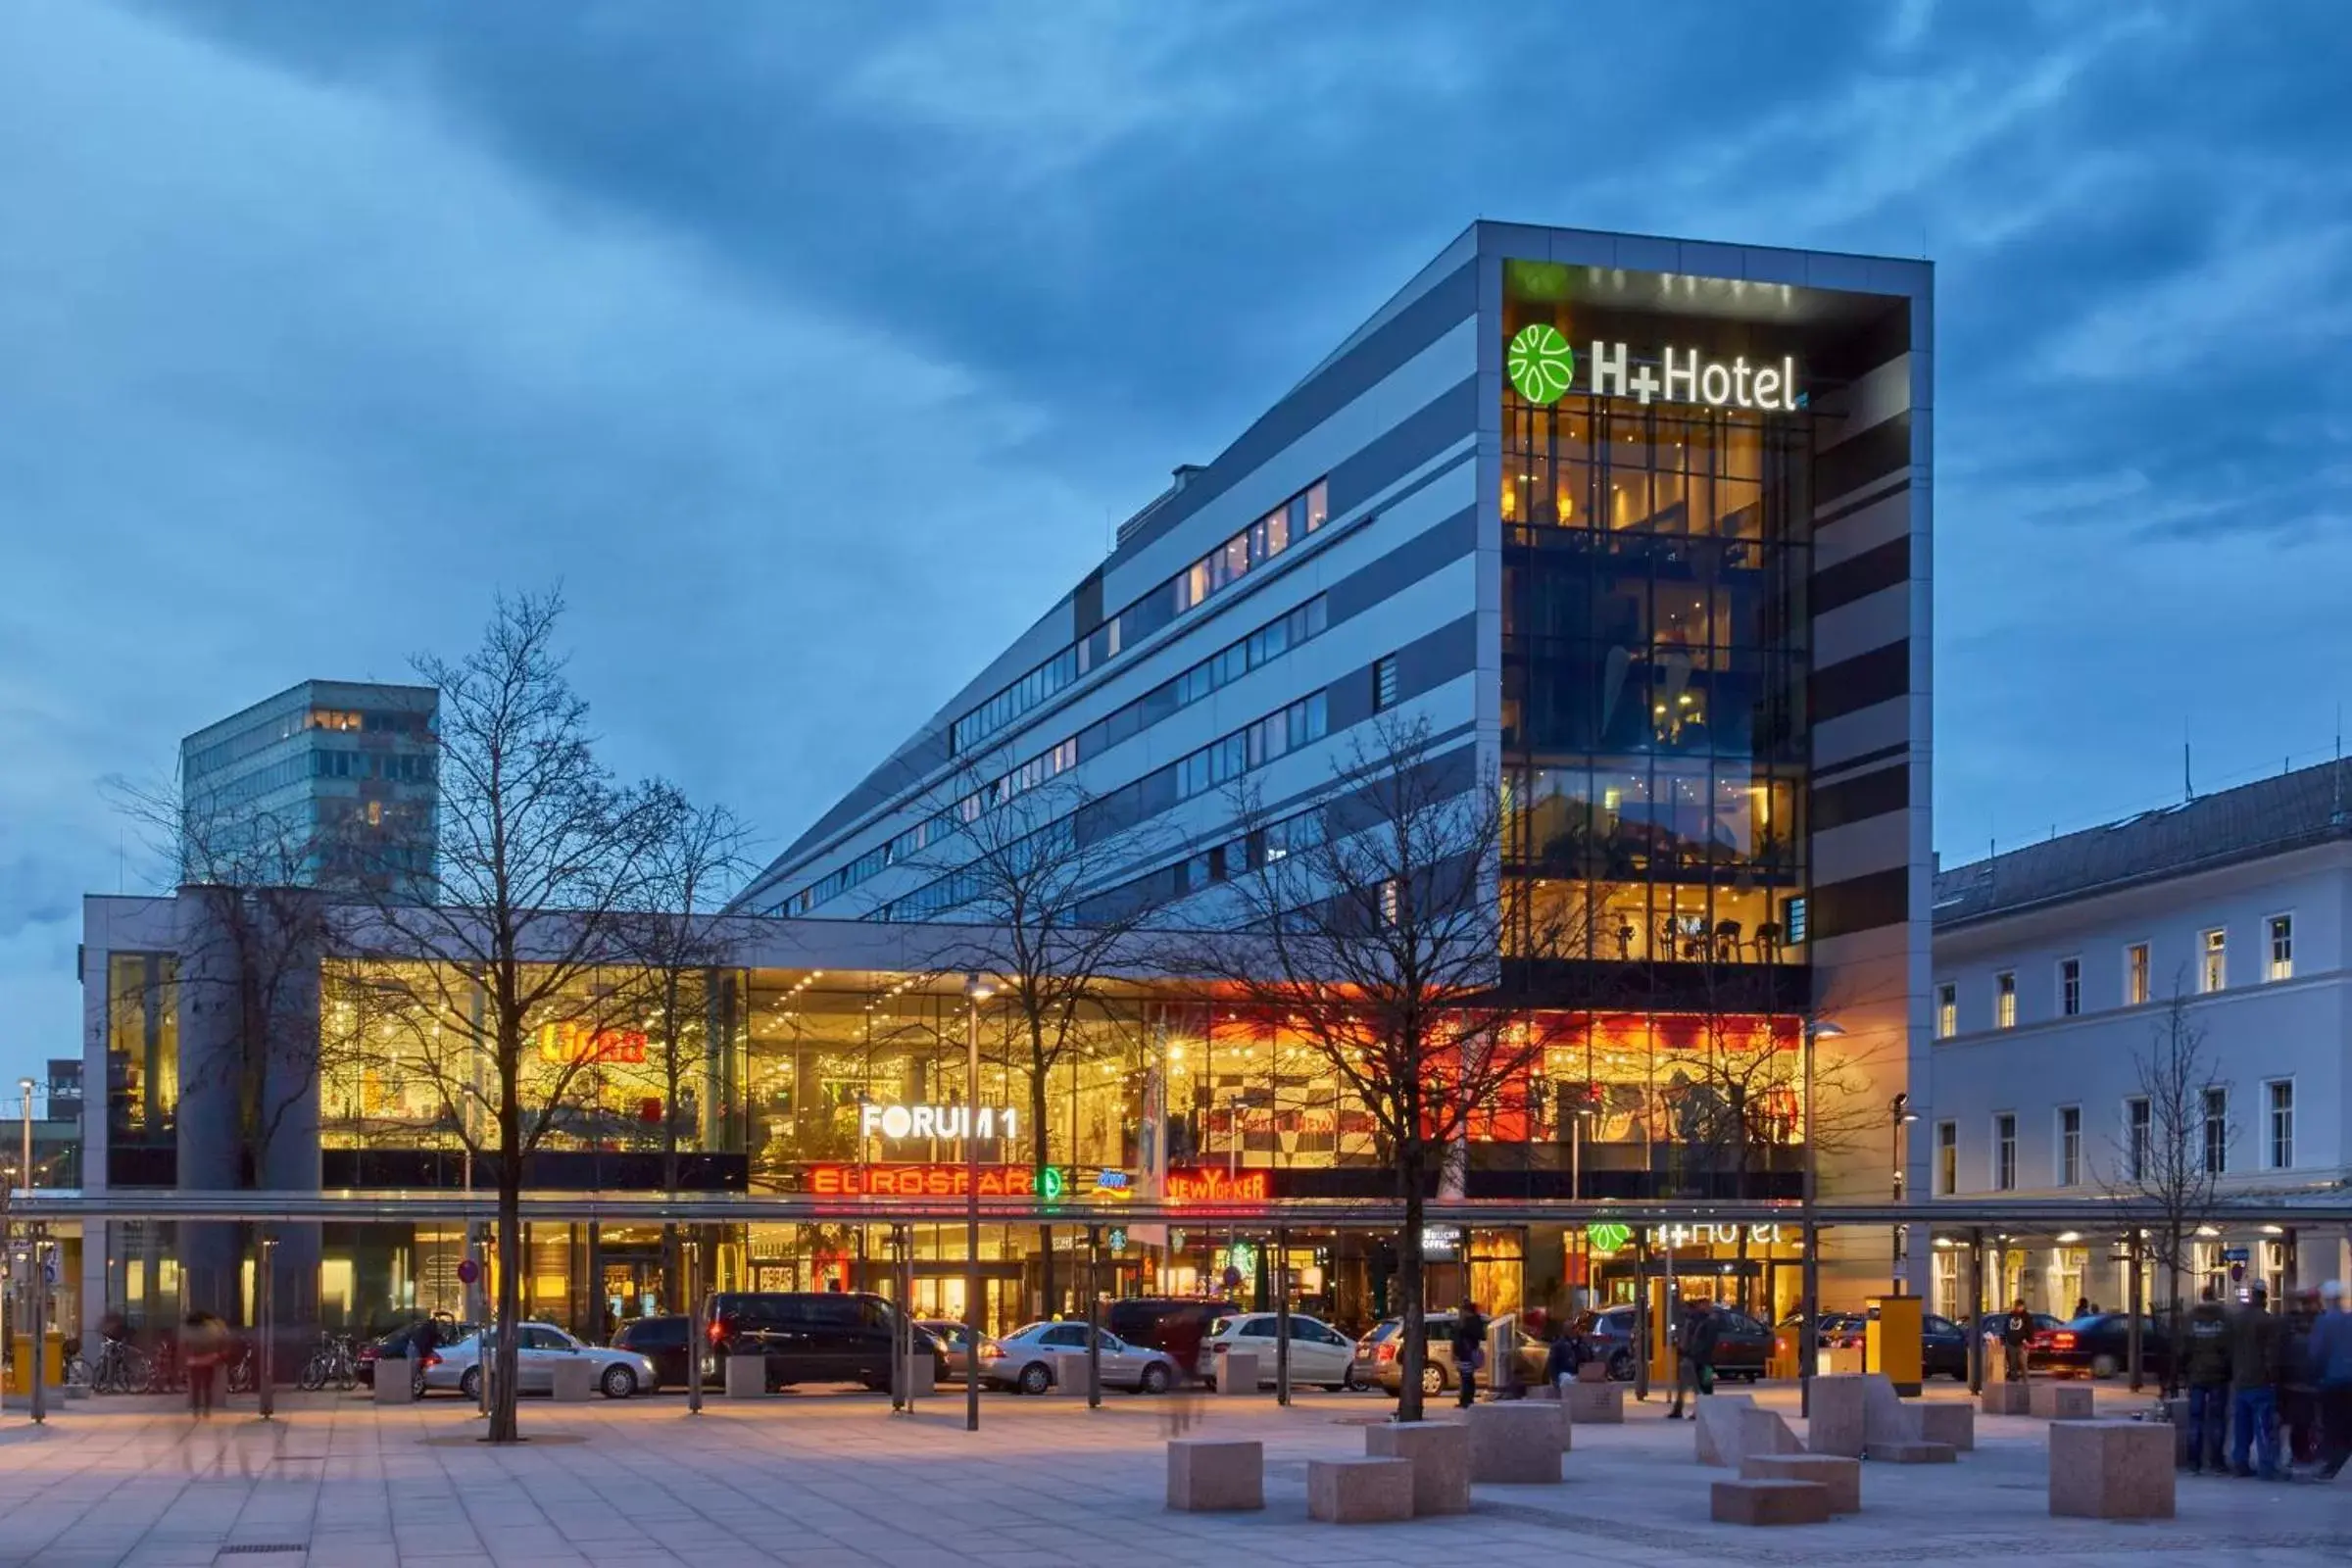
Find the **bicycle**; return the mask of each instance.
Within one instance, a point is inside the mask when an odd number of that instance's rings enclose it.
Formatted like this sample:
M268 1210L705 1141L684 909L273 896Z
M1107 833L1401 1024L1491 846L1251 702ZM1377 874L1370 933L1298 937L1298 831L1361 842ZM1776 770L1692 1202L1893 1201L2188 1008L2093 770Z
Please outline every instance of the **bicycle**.
M244 1344L239 1354L228 1366L226 1384L229 1393L248 1393L254 1391L258 1377L257 1359L253 1344L249 1341Z
M306 1361L298 1380L298 1386L305 1391L316 1392L332 1380L340 1391L349 1392L358 1386L357 1358L348 1337L322 1335L319 1343Z
M88 1369L88 1383L95 1395L130 1394L148 1392L155 1371L146 1356L127 1341L111 1340L106 1342L95 1364Z

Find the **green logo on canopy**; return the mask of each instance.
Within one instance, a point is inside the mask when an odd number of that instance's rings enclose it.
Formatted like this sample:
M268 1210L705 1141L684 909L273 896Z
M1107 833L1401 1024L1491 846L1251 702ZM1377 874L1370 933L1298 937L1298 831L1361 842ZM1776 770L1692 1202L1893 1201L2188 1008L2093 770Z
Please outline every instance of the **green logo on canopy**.
M1056 1200L1063 1197L1065 1189L1065 1180L1059 1168L1048 1165L1039 1169L1037 1186L1040 1197L1049 1201Z
M1625 1247L1633 1238L1630 1226L1615 1222L1595 1222L1588 1226L1587 1231L1589 1244L1593 1250L1606 1253L1613 1252Z
M1514 388L1530 403L1545 406L1556 401L1571 388L1576 357L1564 336L1550 324L1538 322L1522 328L1509 343L1505 368Z

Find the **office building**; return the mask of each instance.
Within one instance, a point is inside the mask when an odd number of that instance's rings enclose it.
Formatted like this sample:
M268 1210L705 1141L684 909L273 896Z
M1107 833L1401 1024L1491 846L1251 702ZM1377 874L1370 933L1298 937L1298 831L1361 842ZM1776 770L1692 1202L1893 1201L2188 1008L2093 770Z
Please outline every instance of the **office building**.
M434 726L438 694L430 687L308 680L188 736L180 744L183 882L304 886L388 879L421 886L431 878L436 839L438 795Z
M2325 1198L2352 1180L2346 1041L2352 1038L2345 915L2352 906L2352 763L2302 769L1942 870L1936 878L1932 1049L1913 1092L1936 1198L2081 1198L2094 1211L2110 1199L2200 1190L2166 1177L2166 1128L2184 1135L2216 1197ZM2013 1234L2001 1244L1988 1295L2063 1315L2085 1297L2111 1309L2126 1305L2130 1270L2117 1231L2082 1227L2049 1235ZM2299 1235L2291 1224L2202 1227L2193 1242L2187 1289L2342 1277L2352 1269L2340 1226ZM1961 1248L1936 1248L1937 1298L1955 1312L1964 1290ZM2168 1287L2150 1266L2142 1299L2162 1300Z

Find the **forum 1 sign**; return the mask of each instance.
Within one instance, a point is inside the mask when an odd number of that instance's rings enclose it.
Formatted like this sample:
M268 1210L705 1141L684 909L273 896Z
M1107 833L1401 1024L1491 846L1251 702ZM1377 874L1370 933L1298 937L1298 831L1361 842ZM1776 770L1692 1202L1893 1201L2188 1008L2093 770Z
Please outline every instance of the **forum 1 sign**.
M1590 349L1586 389L1593 395L1631 397L1643 406L1662 401L1792 414L1804 405L1804 396L1796 391L1793 358L1785 356L1775 364L1752 365L1741 355L1726 361L1707 358L1696 349L1663 348L1661 365L1636 364L1627 343L1592 340ZM1508 344L1504 368L1512 385L1526 401L1541 406L1552 404L1575 388L1578 355L1563 334L1549 323L1540 322L1522 327Z
M888 1105L866 1102L859 1106L859 1134L861 1138L880 1137L887 1140L923 1139L958 1139L965 1136L974 1112L970 1105ZM985 1139L1001 1136L1009 1139L1017 1137L1016 1113L1013 1108L985 1106L978 1107L976 1136Z

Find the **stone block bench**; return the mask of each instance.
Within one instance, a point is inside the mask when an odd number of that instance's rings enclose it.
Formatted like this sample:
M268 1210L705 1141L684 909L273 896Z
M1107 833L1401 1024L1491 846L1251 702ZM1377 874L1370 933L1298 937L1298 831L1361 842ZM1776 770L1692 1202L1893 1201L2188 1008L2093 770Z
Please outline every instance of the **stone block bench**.
M2094 1417L2094 1395L2089 1385L2051 1381L2038 1381L2029 1384L2029 1414L2045 1420L2087 1421Z
M1894 1440L1886 1442L1874 1442L1866 1445L1865 1457L1873 1461L1897 1464L1956 1463L1957 1450L1948 1444L1919 1440Z
M1263 1448L1259 1441L1180 1439L1167 1442L1167 1508L1178 1511L1228 1511L1263 1508Z
M1563 1406L1571 1426L1582 1424L1623 1424L1625 1420L1625 1386L1618 1384L1578 1381L1564 1385L1561 1391Z
M2053 1516L2116 1519L2170 1519L2175 1517L2175 1429L2168 1424L2114 1420L2053 1421L2049 1427L2048 1507Z
M1410 1464L1410 1512L1415 1516L1466 1513L1470 1504L1470 1474L1469 1428L1458 1422L1423 1421L1371 1426L1365 1429L1365 1451L1368 1458L1404 1460Z
M1711 1486L1711 1516L1714 1522L1759 1526L1827 1523L1830 1517L1828 1489L1818 1483L1789 1480L1718 1480Z
M1086 1351L1057 1350L1047 1353L1052 1365L1052 1383L1048 1392L1051 1396L1085 1399L1089 1391L1089 1357Z
M1862 1462L1844 1456L1794 1452L1777 1453L1752 1453L1742 1460L1739 1473L1741 1480L1771 1480L1810 1482L1823 1488L1827 1495L1828 1510L1831 1514L1859 1512L1861 1504Z
M1836 1454L1859 1459L1863 1454L1867 1440L1868 1377L1859 1373L1817 1376L1810 1383L1807 1447L1810 1452Z
M1980 1412L1988 1415L2006 1415L2025 1416L2030 1414L2030 1389L2025 1383L1985 1383L1980 1397Z
M1335 1523L1399 1522L1414 1517L1415 1464L1402 1458L1366 1458L1309 1459L1307 1469L1308 1512L1310 1519Z
M1910 1406L1919 1441L1947 1445L1960 1451L1974 1451L1975 1406L1955 1401L1918 1402Z
M1259 1395L1261 1369L1259 1352L1252 1350L1232 1350L1215 1360L1216 1393L1221 1396L1253 1397Z
M725 1396L732 1398L760 1397L767 1394L764 1354L729 1354L724 1361L723 1385Z
M1740 1422L1744 1413L1754 1408L1754 1396L1747 1395L1714 1395L1697 1396L1690 1410L1693 1425L1694 1456L1697 1463L1736 1468L1742 1450Z
M1470 1481L1480 1483L1512 1484L1547 1484L1561 1481L1561 1456L1566 1445L1566 1422L1556 1402L1520 1400L1474 1404L1463 1412L1468 1441Z

